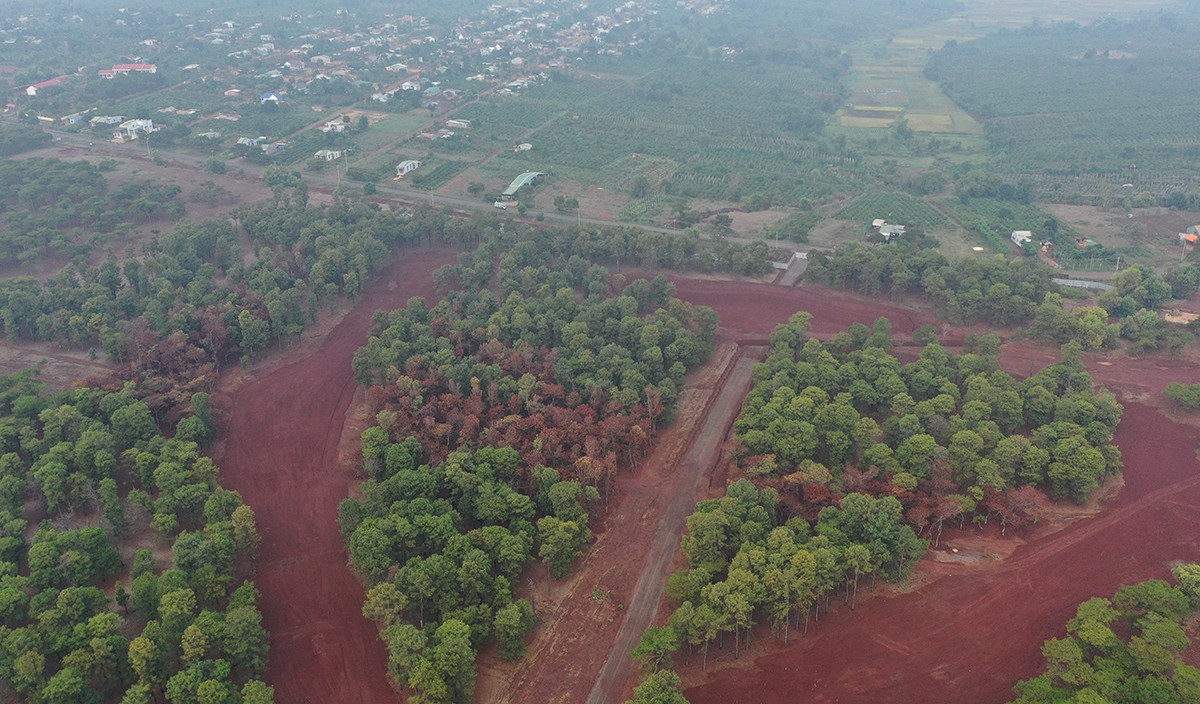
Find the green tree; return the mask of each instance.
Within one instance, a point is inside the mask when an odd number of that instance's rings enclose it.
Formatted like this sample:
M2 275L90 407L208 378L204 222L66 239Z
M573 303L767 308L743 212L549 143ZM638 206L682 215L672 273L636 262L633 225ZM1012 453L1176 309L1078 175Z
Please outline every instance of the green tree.
M650 673L672 668L671 655L679 648L679 636L672 626L652 627L646 630L639 644L632 651L632 656L638 661L644 672Z
M663 669L652 672L645 677L634 690L634 699L628 701L624 704L687 704L687 700L682 693L682 681L673 670Z
M561 578L568 573L574 560L582 553L583 549L591 539L591 533L586 525L576 521L564 521L551 515L538 519L537 526L538 539L540 544L538 553L554 577Z

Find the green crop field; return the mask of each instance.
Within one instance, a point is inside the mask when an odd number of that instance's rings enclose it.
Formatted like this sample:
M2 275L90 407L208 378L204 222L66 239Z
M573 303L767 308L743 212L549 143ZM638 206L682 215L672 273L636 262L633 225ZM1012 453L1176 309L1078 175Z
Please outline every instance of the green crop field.
M392 114L378 120L371 122L366 132L359 134L355 137L355 143L361 152L372 151L400 141L406 138L429 121L427 118L406 114Z
M1192 117L1200 108L1200 59L1195 50L1194 31L1200 21L1178 17L1171 21L1106 22L1090 26L1041 26L994 34L977 40L948 46L933 57L928 71L963 108L985 118L986 134L1004 169L1067 174L1145 170L1194 173L1200 150L1200 134Z
M931 231L943 230L951 225L949 221L935 206L908 194L895 192L865 194L837 212L833 217L837 219L858 221L868 225L873 219L882 218L892 223L923 227Z

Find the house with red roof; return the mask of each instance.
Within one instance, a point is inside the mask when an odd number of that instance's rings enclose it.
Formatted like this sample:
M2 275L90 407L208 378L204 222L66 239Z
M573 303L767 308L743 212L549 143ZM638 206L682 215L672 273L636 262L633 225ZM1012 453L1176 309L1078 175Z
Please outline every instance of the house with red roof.
M29 96L37 96L39 90L49 87L61 85L62 81L70 76L67 75L63 75L51 79L30 85L25 89L25 93Z

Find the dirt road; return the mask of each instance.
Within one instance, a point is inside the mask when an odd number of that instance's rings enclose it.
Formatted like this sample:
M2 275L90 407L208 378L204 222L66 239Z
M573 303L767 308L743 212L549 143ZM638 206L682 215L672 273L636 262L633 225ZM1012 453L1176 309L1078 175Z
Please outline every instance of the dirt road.
M512 669L497 665L484 672L476 698L478 702L518 704L578 704L584 701L607 701L602 693L621 689L630 670L628 653L653 618L687 515L693 510L703 476L718 460L721 443L749 387L753 358L728 341L719 347L713 361L691 374L680 404L677 421L658 437L654 450L633 475L623 477L611 512L599 537L577 569L576 576L534 639L530 653Z
M455 259L455 254L442 251L403 252L373 280L365 294L314 353L249 381L235 393L221 460L223 485L238 491L254 510L263 537L257 577L265 626L272 633L268 679L280 704L377 704L401 700L386 678L385 653L374 626L361 615L363 590L347 566L345 548L336 525L336 506L348 493L350 476L337 466L337 449L345 417L356 389L350 364L354 351L364 343L374 310L402 306L411 295L433 295L432 270Z
M640 641L643 633L653 621L683 533L686 528L686 518L693 512L701 487L702 479L715 467L720 458L720 448L733 423L752 384L751 371L763 350L748 348L736 361L727 379L723 384L693 442L675 470L681 474L681 485L669 495L669 502L658 523L646 560L647 568L638 580L633 597L609 655L599 673L587 700L588 704L607 704L620 692L633 666L631 651Z

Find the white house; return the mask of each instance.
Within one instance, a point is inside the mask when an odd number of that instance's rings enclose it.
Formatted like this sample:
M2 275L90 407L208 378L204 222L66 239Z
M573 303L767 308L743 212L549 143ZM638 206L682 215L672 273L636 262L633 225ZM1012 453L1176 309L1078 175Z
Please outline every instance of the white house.
M396 173L397 177L402 177L415 170L421 166L421 162L417 160L413 160L406 160L400 163L396 167Z
M472 125L470 120L460 119L450 119L445 122L445 126L449 128L470 129Z
M131 140L136 139L143 134L148 134L154 131L154 125L152 120L148 119L131 119L120 124L113 134L113 139L118 139Z
M314 158L326 161L332 161L340 158L345 154L344 150L335 150L323 149L318 151L314 154Z
M332 120L325 123L319 130L325 133L335 133L339 134L345 132L349 126L341 120Z
M385 70L391 72L406 72L408 68L405 63L395 63L386 67Z
M1014 245L1021 248L1027 243L1032 242L1032 232L1030 231L1017 230L1011 232L1010 238Z

